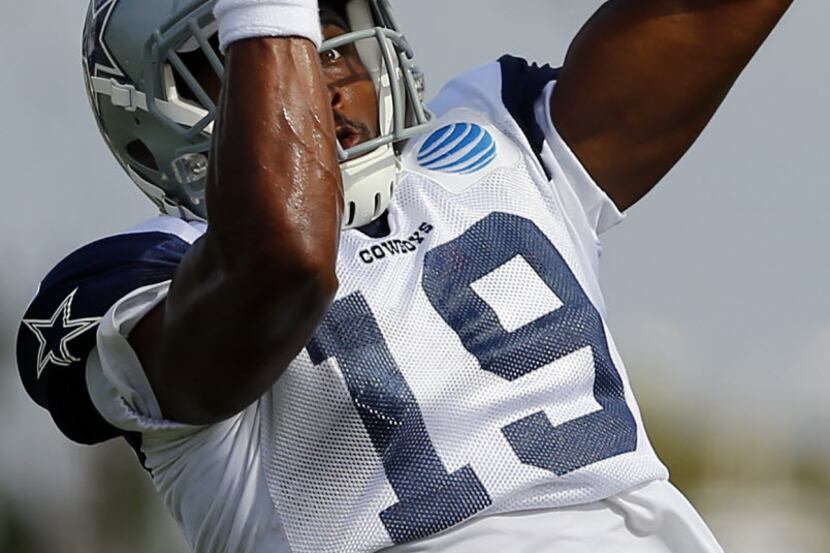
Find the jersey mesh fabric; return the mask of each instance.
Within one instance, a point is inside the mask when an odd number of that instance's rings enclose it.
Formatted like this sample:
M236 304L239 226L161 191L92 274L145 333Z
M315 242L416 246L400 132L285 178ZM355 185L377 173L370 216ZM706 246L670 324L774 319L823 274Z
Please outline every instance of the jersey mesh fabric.
M495 211L532 220L557 247L586 290L596 289L595 275L584 273L586 253L573 249L567 224L550 196L539 192L524 160L512 168L499 170L462 196L447 194L435 183L419 175L411 175L400 185L392 214L403 236L427 223L435 228L414 253L363 266L356 253L367 246L359 235L346 235L341 252L341 300L359 291L371 309L391 355L416 401L399 406L401 395L393 376L373 374L380 392L362 390L353 398L343 373L355 367L344 367L336 357L315 365L304 352L264 401L263 412L272 414L262 424L263 466L271 493L295 552L373 551L389 544L390 532L378 515L397 503L400 496L417 496L445 482L414 470L415 478L401 482L409 489L393 489L387 476L394 459L417 459L433 447L449 474L470 466L490 498L485 506L472 490L466 490L472 516L519 510L570 505L595 501L649 480L667 477L648 444L625 379L625 400L636 418L637 447L632 452L602 460L563 475L521 463L501 430L518 420L543 411L554 425L563 424L601 408L594 396L594 361L590 348L581 348L556 362L511 381L486 372L430 304L422 288L425 252L451 240ZM539 319L538 299L522 293L539 288L539 276L525 264L513 262L513 267L497 276L502 293L493 310L511 310L513 320L530 323ZM458 522L450 514L443 517L440 493L432 504L439 520L427 520L409 539L417 539L447 528L441 522ZM497 234L482 234L468 252L458 252L457 264L477 263L476 255L487 256ZM398 419L390 423L408 436L382 450L373 434L387 429L382 418ZM528 360L527 351L511 351L502 362L520 372ZM611 425L575 444L614 439L622 430ZM419 410L427 432L414 432L407 410ZM617 369L622 373L622 363L609 339L608 346ZM553 305L564 300L552 294L540 301ZM344 325L363 325L359 316L342 321ZM493 219L491 232L498 233L499 222ZM373 399L371 405L361 405L365 395ZM360 417L364 411L374 411L374 417ZM550 449L546 452L555 460L560 454ZM588 333L588 329L576 327L573 333ZM600 388L596 394L613 394ZM366 352L369 360L378 352Z
M568 188L576 183L549 181L518 127L494 107L484 111L485 97L471 114L467 107L475 78L464 81L467 103L459 109L447 105L442 124L478 117L499 145L501 162L447 190L446 179L417 165L417 141L404 156L405 173L390 209L391 236L384 243L351 231L342 237L338 265L341 286L333 308L318 332L324 345L311 344L263 401L263 465L269 489L296 552L366 552L434 534L471 517L500 512L572 505L595 501L650 480L667 478L666 471L649 446L622 364L597 307L603 305L595 270L598 254L594 228L579 228L588 219L568 216L554 187ZM578 344L561 343L543 323L566 305L577 305L559 326L565 340L578 336ZM463 280L470 267L481 267L480 279ZM415 248L396 247L388 241L402 238ZM545 434L545 420L560 431ZM497 355L483 350L501 344Z
M143 446L160 492L193 544L211 544L199 553L229 550L219 537L248 535L245 522L263 530L234 553L281 551L286 541L294 553L365 553L431 536L477 516L528 509L561 507L596 501L668 475L649 445L622 363L604 321L604 305L598 282L599 232L620 219L609 199L597 188L543 117L536 136L545 136L544 144L531 144L503 102L500 64L491 64L455 79L434 101L441 134L411 141L402 157L404 171L389 209L390 236L375 239L355 230L343 233L338 254L339 293L312 340L268 393L244 413L245 425L229 420L213 429L165 437L160 420L145 426ZM463 159L480 146L498 153L468 173L436 171L435 158ZM99 392L95 403L113 426L131 428L153 413L121 414L105 405L118 403L120 394ZM124 370L138 380L142 372L135 360L121 359L124 369L102 351L101 377L115 381ZM226 446L237 440L254 448L259 462L234 463ZM440 153L425 155L425 143L440 143L446 137L458 135ZM217 509L216 490L239 505ZM278 521L269 528L262 515ZM274 511L260 508L264 500Z

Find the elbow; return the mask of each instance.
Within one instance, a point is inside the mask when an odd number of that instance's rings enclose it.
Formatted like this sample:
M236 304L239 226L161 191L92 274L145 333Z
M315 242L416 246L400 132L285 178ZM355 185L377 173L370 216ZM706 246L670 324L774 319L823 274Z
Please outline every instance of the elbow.
M336 270L336 250L327 248L304 249L288 254L283 251L280 255L264 256L261 260L261 265L264 269L263 273L272 285L268 287L273 290L273 283L280 283L283 290L293 290L301 297L313 302L324 302L327 306L335 295L339 287L339 282Z
M312 308L312 312L323 314L334 299L339 288L339 280L336 273L335 267L333 266L316 266L305 268L300 274L303 283L296 288L303 290L308 302Z
M287 321L294 325L303 326L306 320L313 328L326 313L339 288L339 281L336 271L335 253L331 256L313 255L290 256L281 258L268 257L260 261L244 278L252 311L261 312L264 317L274 320ZM276 311L272 308L278 306Z
M338 291L339 283L334 269L327 264L263 264L255 272L227 274L219 291L222 297L209 316L218 317L204 334L205 340L196 349L181 346L181 341L176 341L176 347L166 352L166 367L178 367L178 370L163 370L160 376L167 384L156 393L161 405L166 405L165 416L173 420L196 425L213 424L230 418L254 403L286 370L312 337Z
M334 232L329 235L311 236L295 230L289 231L282 228L260 234L272 239L243 240L244 247L214 239L211 244L213 256L221 270L223 289L232 290L234 296L246 298L248 302L262 309L279 298L284 302L293 303L302 299L305 304L330 303L339 287L336 269L338 233Z
M298 316L307 319L314 331L319 323L325 315L335 298L339 288L339 280L333 267L325 267L321 268L314 268L303 274L303 284L296 288L302 290L301 299L304 305L300 309Z

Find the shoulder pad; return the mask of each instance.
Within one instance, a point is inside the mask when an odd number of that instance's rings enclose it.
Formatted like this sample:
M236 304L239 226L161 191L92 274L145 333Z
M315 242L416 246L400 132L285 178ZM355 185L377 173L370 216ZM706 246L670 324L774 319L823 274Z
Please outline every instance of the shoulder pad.
M17 337L17 359L19 372L27 393L41 406L49 410L59 429L73 441L88 444L98 443L123 434L108 424L95 410L86 387L85 370L87 358L96 344L96 329L101 318L120 299L137 288L170 280L190 244L178 236L164 232L138 232L109 237L82 247L60 262L45 278L22 320Z
M544 141L544 131L537 122L535 111L535 104L549 83L557 80L560 70L549 65L540 66L535 63L530 64L527 60L513 56L505 55L499 61L502 77L502 102L514 120L522 130L535 154L539 157L541 153Z

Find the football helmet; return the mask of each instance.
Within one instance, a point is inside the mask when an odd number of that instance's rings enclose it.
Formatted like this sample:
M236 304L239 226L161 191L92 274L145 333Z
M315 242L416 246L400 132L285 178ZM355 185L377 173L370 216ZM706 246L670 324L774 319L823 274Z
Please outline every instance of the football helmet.
M222 77L223 61L216 44L217 24L212 14L215 0L91 0L83 35L83 64L90 101L101 131L112 152L134 182L164 213L188 220L207 220L205 189L211 135L218 108L194 72L192 60L199 59L202 67ZM345 204L343 228L361 227L380 216L391 200L399 171L398 149L405 140L431 129L434 118L425 105L423 76L414 64L412 49L395 21L388 0L321 0L321 4L334 8L346 18L351 30L322 43L320 53L354 44L376 87L380 136L347 149L338 143L337 150L343 178Z

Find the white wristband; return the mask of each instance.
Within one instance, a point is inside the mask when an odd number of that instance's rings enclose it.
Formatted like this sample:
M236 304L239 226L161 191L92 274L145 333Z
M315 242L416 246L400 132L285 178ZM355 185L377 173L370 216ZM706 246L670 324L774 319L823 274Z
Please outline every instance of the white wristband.
M308 38L319 48L322 42L322 35L319 15L318 0L219 0L214 8L214 15L218 22L220 50L224 53L232 42L247 38L267 36L296 36Z

